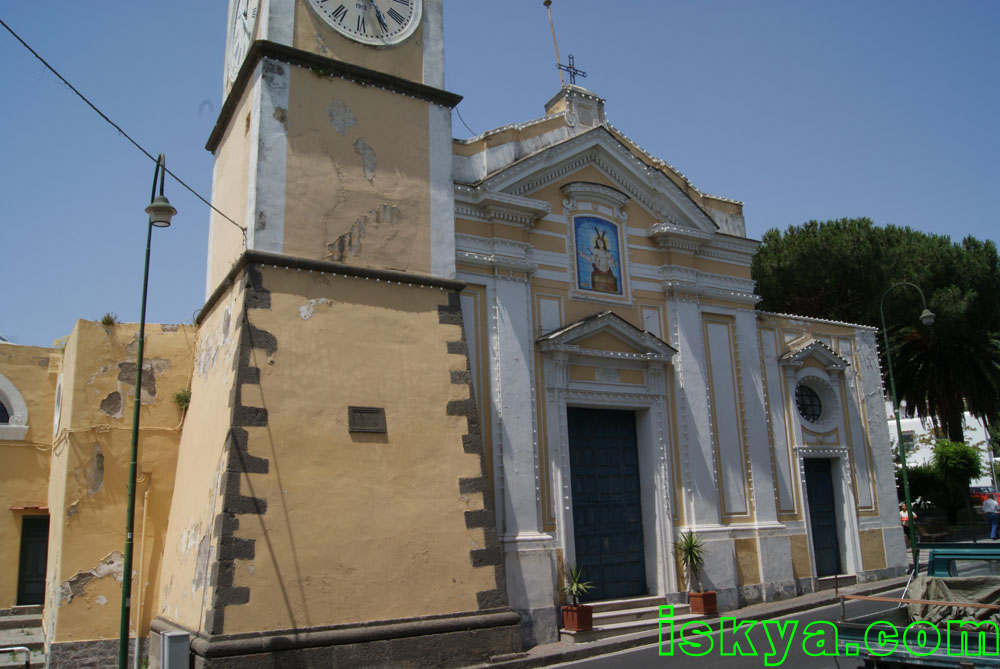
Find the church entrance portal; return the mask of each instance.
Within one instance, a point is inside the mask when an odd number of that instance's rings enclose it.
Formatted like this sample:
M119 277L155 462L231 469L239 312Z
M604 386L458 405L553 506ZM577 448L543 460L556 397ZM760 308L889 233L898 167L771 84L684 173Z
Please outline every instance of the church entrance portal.
M595 586L586 599L591 601L647 595L643 545L643 535L635 415L632 411L568 408L567 413L572 489L575 544L575 565L581 568L583 580L591 582Z
M804 460L810 518L817 573L818 578L842 573L833 481L830 459L818 458L808 458Z

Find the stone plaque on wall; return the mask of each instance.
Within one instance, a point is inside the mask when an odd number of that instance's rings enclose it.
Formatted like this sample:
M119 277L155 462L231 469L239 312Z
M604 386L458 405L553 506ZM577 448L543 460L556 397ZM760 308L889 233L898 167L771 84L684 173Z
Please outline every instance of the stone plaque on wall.
M387 433L385 413L384 408L378 407L366 407L348 406L349 417L349 432Z

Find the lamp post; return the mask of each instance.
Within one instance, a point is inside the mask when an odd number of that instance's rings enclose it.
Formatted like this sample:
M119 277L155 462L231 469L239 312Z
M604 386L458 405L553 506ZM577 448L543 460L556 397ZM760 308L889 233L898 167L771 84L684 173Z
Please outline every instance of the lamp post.
M905 447L901 428L899 404L895 387L888 337L884 313L884 302L887 295L894 289L900 286L911 286L919 292L924 307L919 320L925 325L929 326L933 324L935 316L927 307L926 301L922 290L915 284L908 282L899 282L889 287L882 296L880 303L880 313L885 344L887 363L897 431L897 440L900 455L904 496L907 512L907 525L910 537L914 569L915 574L919 565L914 522L907 475Z
M165 159L162 152L158 157L155 169L150 203L145 210L149 217L146 244L137 352L135 390L131 439L131 450L129 470L126 524L126 537L123 564L122 595L118 663L119 669L126 669L128 652L133 550L133 540L138 443L138 434L140 415L145 320L151 235L153 227L169 227L172 218L177 212L163 194L165 174ZM159 180L159 195L155 194Z

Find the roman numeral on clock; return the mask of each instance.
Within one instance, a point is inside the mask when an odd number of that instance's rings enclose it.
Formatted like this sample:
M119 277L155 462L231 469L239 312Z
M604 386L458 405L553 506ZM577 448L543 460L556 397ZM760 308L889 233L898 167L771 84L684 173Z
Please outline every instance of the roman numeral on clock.
M409 0L392 0L404 6L409 7L411 6L411 1Z
M360 33L364 33L366 29L366 22L364 16L359 15L357 18L357 26L356 30Z
M404 25L406 18L397 12L395 8L390 8L387 13L398 25Z
M341 3L332 13L332 17L342 22L345 17L346 17L347 11L346 7Z

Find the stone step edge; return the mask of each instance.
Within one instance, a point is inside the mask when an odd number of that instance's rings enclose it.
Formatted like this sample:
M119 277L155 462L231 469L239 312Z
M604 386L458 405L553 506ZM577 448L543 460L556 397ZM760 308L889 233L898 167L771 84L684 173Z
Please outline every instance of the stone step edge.
M43 607L40 605L22 605L0 610L0 617L15 615L42 615L43 611Z
M595 614L599 612L603 612L611 610L618 610L643 607L665 605L667 604L665 597L661 596L645 596L640 597L589 602L585 602L586 605L591 606Z
M634 617L633 620L659 619L660 615L660 606L623 609L601 612L593 612L593 619L595 626L600 621L623 617ZM674 620L689 613L689 609L688 605L675 605L674 612Z
M645 631L652 627L656 627L659 634L659 618L644 620L634 620L622 623L609 623L605 625L594 625L591 629L580 632L564 629L559 630L560 639L564 634L571 639L578 636L585 637L592 636L595 640L602 637L606 638L610 636L623 636ZM673 617L674 624L691 620L712 620L713 618L696 613L690 613ZM571 641L571 643L581 643L581 641Z
M0 629L9 629L21 627L36 627L40 629L42 626L42 616L39 614L33 614L21 615L16 615L0 616Z

